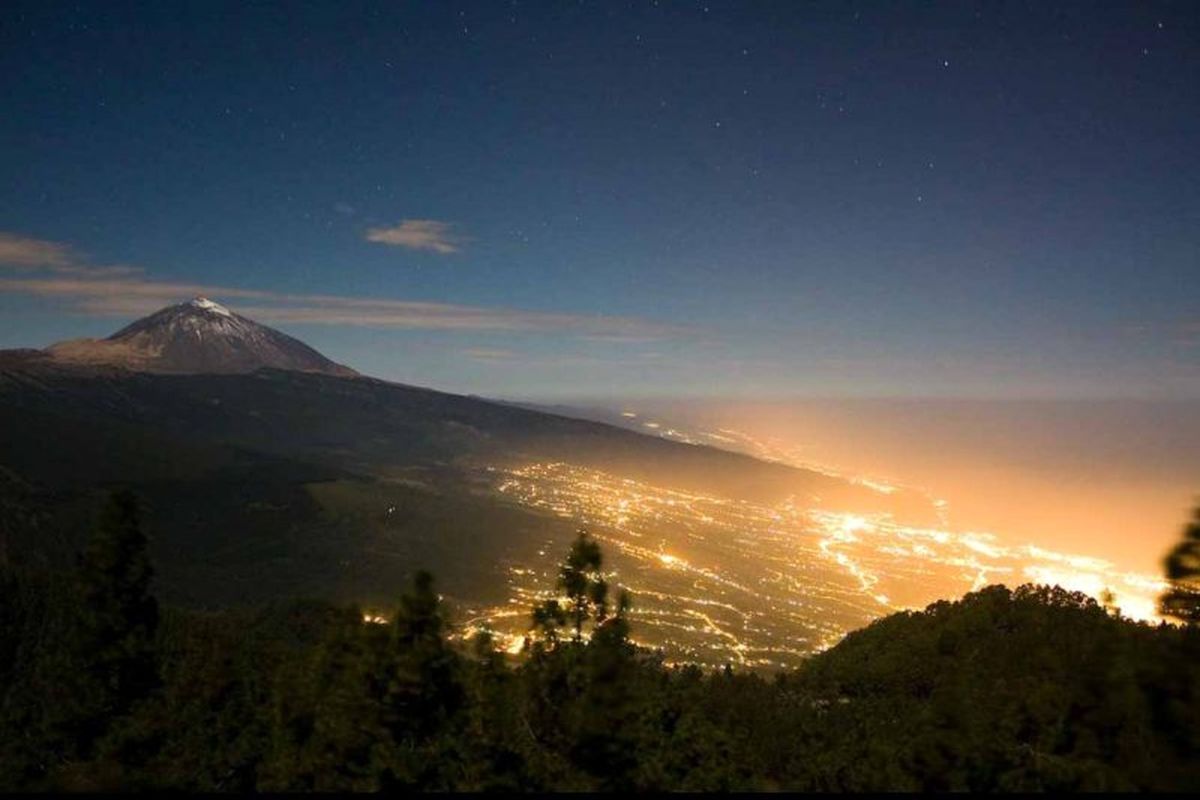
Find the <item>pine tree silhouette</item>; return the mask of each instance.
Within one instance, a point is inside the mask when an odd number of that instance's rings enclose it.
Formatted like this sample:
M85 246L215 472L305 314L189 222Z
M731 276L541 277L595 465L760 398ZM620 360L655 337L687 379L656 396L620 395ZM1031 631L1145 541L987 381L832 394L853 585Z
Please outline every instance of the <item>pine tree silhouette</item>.
M1183 539L1168 554L1165 560L1165 569L1170 588L1160 597L1160 609L1162 614L1179 620L1189 625L1200 625L1200 505L1194 510L1192 519L1183 531Z
M159 619L158 603L150 591L153 573L147 550L148 540L141 528L141 515L137 499L130 491L120 491L111 495L93 535L81 558L78 571L78 587L81 604L75 648L81 686L78 744L85 752L113 719L129 713L135 704L153 691L160 682L155 650L155 636Z

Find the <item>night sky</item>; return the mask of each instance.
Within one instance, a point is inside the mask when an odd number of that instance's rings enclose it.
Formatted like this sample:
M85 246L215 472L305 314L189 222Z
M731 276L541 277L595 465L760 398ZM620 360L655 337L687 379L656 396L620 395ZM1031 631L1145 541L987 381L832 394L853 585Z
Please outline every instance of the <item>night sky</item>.
M106 335L136 316L201 293L303 339L342 363L384 378L497 396L640 395L823 395L1027 397L1200 396L1200 4L668 2L341 4L8 3L0 14L0 347L40 347L64 338Z

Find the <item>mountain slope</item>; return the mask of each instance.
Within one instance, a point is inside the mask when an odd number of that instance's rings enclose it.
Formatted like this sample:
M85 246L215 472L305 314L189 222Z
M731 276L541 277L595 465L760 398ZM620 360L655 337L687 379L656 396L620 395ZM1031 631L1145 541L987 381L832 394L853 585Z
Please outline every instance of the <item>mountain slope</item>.
M910 518L928 511L924 499L882 494L839 478L714 448L674 442L607 425L524 409L480 399L366 378L351 378L265 369L251 374L173 375L142 373L104 367L75 367L31 352L10 352L0 360L0 418L18 428L21 414L34 411L90 421L94 425L130 425L187 440L228 443L249 450L332 465L370 476L408 466L520 464L536 460L559 460L606 470L662 486L772 503L794 495L803 500L819 496L825 504L867 510L908 509ZM22 457L18 449L4 454L9 462ZM51 446L70 447L63 440Z
M936 519L933 507L919 495L883 494L839 478L712 448L674 442L595 422L379 380L312 370L258 368L253 371L175 372L161 366L139 371L106 359L71 360L54 351L0 351L0 526L0 563L68 564L88 533L96 505L113 486L132 486L148 503L147 516L163 595L188 604L211 605L302 594L365 602L385 600L418 565L436 571L447 595L471 607L503 602L510 567L526 565L535 553L560 551L580 521L518 505L496 490L506 470L556 461L667 489L766 504L794 501L808 507L889 512L916 525ZM113 339L151 352L163 331L189 330L179 319L201 319L201 337L227 326L241 331L238 317L174 307L119 332ZM159 355L177 367L208 362L176 360ZM687 535L662 529L660 539Z
M141 371L176 373L242 373L265 367L348 376L356 375L353 370L335 363L299 340L243 317L202 296L191 301L168 307L135 322L103 340L88 339L72 340L52 345L47 351L53 358L64 363L117 365Z

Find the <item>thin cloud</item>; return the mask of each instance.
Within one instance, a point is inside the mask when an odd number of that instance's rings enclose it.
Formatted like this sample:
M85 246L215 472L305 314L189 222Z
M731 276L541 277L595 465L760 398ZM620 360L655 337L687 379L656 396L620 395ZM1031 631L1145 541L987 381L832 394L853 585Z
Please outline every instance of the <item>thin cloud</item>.
M88 263L86 257L68 245L4 232L0 232L0 267L20 271L46 271L58 274L94 277L118 277L134 275L142 272L139 268L122 265L94 266Z
M57 274L102 278L109 277L124 277L142 274L143 270L138 267L123 265L94 266L78 264L73 264L51 269Z
M76 261L77 257L71 247L64 244L24 237L8 233L0 232L0 265L16 268L53 268L71 265Z
M242 307L241 312L250 317L272 322L454 331L502 331L520 333L554 332L585 336L625 334L643 341L681 335L681 327L627 317L532 311L528 310L405 301L375 301L333 296L292 296L272 296L273 301L286 304ZM219 289L208 294L219 296Z
M37 278L0 278L0 291L64 300L76 312L99 316L127 317L148 314L164 305L197 295L232 301L237 312L264 322L453 331L557 332L585 337L626 338L641 340L675 337L687 333L685 327L628 317L564 313L400 300L383 300L319 294L291 294L194 283L157 281L141 278L45 277Z
M0 278L0 293L21 294L58 300L73 312L95 316L122 317L141 316L198 294L231 302L241 314L264 322L451 331L538 333L554 333L608 341L640 341L678 337L692 332L686 327L635 318L416 301L365 298L320 294L299 294L177 281L159 281L144 276L138 267L92 265L70 246L0 232L0 263L27 274ZM501 351L493 349L490 357L499 359Z
M518 354L512 350L500 348L493 348L475 347L462 350L462 354L473 360L489 362L504 362L511 361L516 358Z
M445 255L458 252L463 240L452 232L452 224L435 220L405 219L395 226L368 229L365 237L368 241L416 250L430 251Z

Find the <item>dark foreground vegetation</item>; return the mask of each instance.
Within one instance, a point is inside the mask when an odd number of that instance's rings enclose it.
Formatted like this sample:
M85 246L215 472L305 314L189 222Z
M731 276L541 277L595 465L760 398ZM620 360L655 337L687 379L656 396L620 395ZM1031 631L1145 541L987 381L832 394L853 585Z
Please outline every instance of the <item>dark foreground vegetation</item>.
M594 789L997 790L1186 789L1200 785L1200 641L1195 628L1141 625L1119 617L1082 595L1047 587L990 588L913 613L897 614L858 631L799 670L772 676L671 667L628 642L629 597L612 595L601 577L599 548L582 535L563 564L559 587L569 602L532 609L533 634L526 654L509 662L483 637L461 646L449 638L431 576L419 573L387 623L365 622L361 611L314 602L204 613L157 606L136 503L130 495L117 495L73 573L5 570L0 579L0 789L170 789L190 791L435 789ZM1194 609L1188 566L1176 563L1173 610Z

